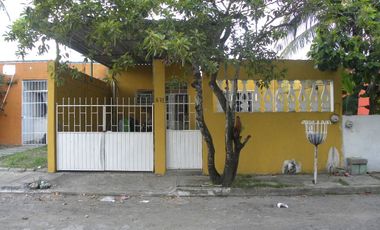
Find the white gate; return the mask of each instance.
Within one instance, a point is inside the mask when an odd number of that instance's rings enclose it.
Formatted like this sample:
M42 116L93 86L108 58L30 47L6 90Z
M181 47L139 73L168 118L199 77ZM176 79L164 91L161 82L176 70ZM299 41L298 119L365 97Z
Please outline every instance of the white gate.
M99 99L94 100L68 99L57 106L56 114L57 126L57 170L92 171L153 171L153 125L152 121L153 106L150 100L143 100L116 100L114 104L111 100L104 99L102 104L99 103Z
M46 144L47 124L47 80L24 80L22 83L22 92L23 90L22 99L22 142L24 145L33 144Z
M191 103L187 94L179 93L171 93L166 96L167 106L167 132L166 138L167 160L166 164L168 169L202 169L202 139L200 131L196 128L194 103Z

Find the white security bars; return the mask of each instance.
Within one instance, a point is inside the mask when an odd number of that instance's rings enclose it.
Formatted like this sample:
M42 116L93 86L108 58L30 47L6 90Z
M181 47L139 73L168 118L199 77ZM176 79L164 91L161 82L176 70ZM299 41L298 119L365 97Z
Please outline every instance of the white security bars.
M333 80L272 80L267 88L263 86L261 80L238 80L238 90L236 100L237 104L236 109L237 112L334 112L334 99ZM226 86L226 81L219 79L218 84L223 90ZM217 111L222 112L221 106L217 102Z
M190 97L184 93L174 93L166 95L167 115L167 129L174 130L196 130L195 109L195 103L191 101Z
M47 126L47 80L24 80L22 83L23 94L22 95L22 142L24 145L33 144L46 144Z
M103 99L95 98L63 98L62 103L57 105L57 132L101 132L105 131L118 132L152 132L153 122L153 104L141 103L144 101L148 102L151 100L142 100L138 101L136 98L116 98L116 100L104 98Z

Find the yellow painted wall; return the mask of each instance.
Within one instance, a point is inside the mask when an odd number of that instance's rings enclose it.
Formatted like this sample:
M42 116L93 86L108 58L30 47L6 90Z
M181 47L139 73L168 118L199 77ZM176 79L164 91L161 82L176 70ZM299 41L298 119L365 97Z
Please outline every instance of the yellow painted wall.
M152 65L138 65L134 67L128 68L128 70L116 77L118 91L117 96L121 98L123 97L127 98L130 97L132 98L136 96L136 92L140 90L154 90L153 77L153 69ZM186 81L188 85L188 92L190 97L194 98L195 93L194 89L190 86L192 79L191 73L187 69L186 71L179 65L174 65L170 66L165 66L165 82L168 82L174 79Z
M333 113L329 112L265 112L263 113L237 113L241 118L243 127L242 136L251 135L251 139L241 153L240 164L239 163L238 173L245 174L256 173L260 174L273 173L281 173L283 161L294 159L302 164L302 172L312 172L313 164L313 146L306 140L304 126L300 124L302 120L328 120ZM325 79L334 80L334 102L335 113L341 115L341 87L340 76L338 72L321 72L313 68L313 63L308 61L286 61L278 65L288 69L285 79L301 80L312 79L322 80ZM212 134L216 150L216 159L217 169L222 172L225 157L224 148L224 126L225 122L223 113L216 112L213 106L213 95L208 86L208 81L206 77L203 85L204 95L205 119ZM326 167L328 151L330 147L337 147L341 153L342 142L341 126L340 122L329 126L328 131L328 136L326 142L319 147L319 170L324 170ZM203 148L204 173L207 173L207 153L205 148ZM219 79L223 79L224 74L222 69L219 75ZM242 79L249 79L242 70ZM230 77L233 72L231 68Z
M116 77L116 83L118 91L117 96L121 98L131 98L135 97L137 90L153 90L152 71L152 66L148 65L138 65L138 66L130 68L125 72Z
M99 79L104 79L108 74L108 67L105 66L99 63L93 63L92 66L92 72L91 69L91 64L89 63L73 63L69 65L75 68L79 71L89 76L91 76L91 72L92 73L92 77Z
M260 174L281 172L283 161L293 159L301 163L303 172L312 172L313 162L313 147L306 139L303 126L301 120L328 120L333 113L329 112L263 112L261 113L237 113L241 118L243 126L243 137L249 134L253 137L242 151L238 172L244 174L256 173ZM312 61L285 61L277 63L279 67L288 69L284 80L334 80L334 113L341 115L341 84L339 72L322 72L315 69ZM206 76L203 83L205 119L212 134L216 150L216 161L218 170L222 172L225 157L224 148L224 113L216 112L214 97L208 85L208 79ZM148 89L160 89L159 97L162 97L162 81L153 79L152 66L138 66L128 70L118 78L119 96L134 97L137 90ZM326 142L320 146L319 169L324 170L326 166L327 156L329 148L334 146L341 151L342 141L340 123L329 126L328 136ZM195 91L190 85L192 81L192 74L189 70L185 70L179 66L165 66L165 82L171 81L175 77L188 82L188 92L192 100L195 95ZM204 143L203 148L203 171L207 174L207 150ZM155 115L155 126L157 127L157 119L161 120L165 117ZM242 69L241 79L249 79L244 71ZM161 158L159 166L161 173L164 162ZM223 79L224 73L222 69L219 74L219 79ZM233 69L230 69L229 76L233 75ZM156 146L166 144L154 142ZM163 108L159 108L160 113L164 112ZM259 76L252 79L261 79ZM156 81L156 86L152 83ZM164 129L164 125L159 126Z
M95 78L91 78L85 74L83 78L75 79L71 78L71 76L66 76L62 85L56 86L56 98L57 102L61 102L62 98L66 98L70 97L71 99L76 98L76 99L88 97L98 98L102 100L105 97L109 99L112 95L111 87L106 83L100 80ZM50 101L49 104L50 106Z

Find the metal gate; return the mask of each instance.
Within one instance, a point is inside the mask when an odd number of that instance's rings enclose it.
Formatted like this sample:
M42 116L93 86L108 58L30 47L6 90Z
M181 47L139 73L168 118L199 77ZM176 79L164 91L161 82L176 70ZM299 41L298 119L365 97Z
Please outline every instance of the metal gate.
M22 83L22 92L23 90L22 99L22 142L24 145L33 144L31 145L40 144L46 144L47 126L47 80L24 80Z
M134 99L122 100L103 99L103 103L99 103L99 99L68 99L62 101L62 104L56 105L57 135L57 170L63 170L86 171L153 171L153 125L152 120L153 116L153 105L150 100L138 100Z
M190 97L185 93L171 93L166 95L167 107L167 134L166 138L167 142L167 169L202 169L202 139L200 131L197 128L195 120L195 114L194 103L190 102Z

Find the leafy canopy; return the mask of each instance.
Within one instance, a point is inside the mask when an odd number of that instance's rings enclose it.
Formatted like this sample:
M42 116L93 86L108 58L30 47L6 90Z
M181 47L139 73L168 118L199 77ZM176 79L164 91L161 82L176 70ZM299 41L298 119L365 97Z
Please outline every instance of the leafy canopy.
M309 56L315 60L316 64L320 70L335 70L339 67L343 67L346 71L342 73L344 91L349 95L345 98L344 107L345 113L349 113L356 114L358 93L362 89L364 84L370 84L367 88L367 93L370 98L370 114L376 113L376 108L380 103L377 99L380 95L380 91L377 85L380 83L380 2L377 0L354 0L338 1L330 0L325 2L327 8L319 13L318 18L317 35L312 44Z
M317 31L317 35L311 47L310 57L315 60L319 69L324 70L334 70L341 66L347 69L349 74L360 82L361 81L369 82L373 77L379 80L380 62L380 2L376 0L364 0L334 1L326 1L327 9L319 17L319 23Z
M96 1L92 0L34 0L31 7L26 8L22 17L13 24L6 36L7 40L17 40L19 44L18 54L22 56L26 54L28 50L37 47L40 53L46 52L49 48L45 41L53 39L60 43L72 46L85 46L84 53L87 57L92 58L101 56L110 60L110 65L116 72L139 61L154 58L163 58L169 63L177 62L194 64L199 66L206 72L213 73L217 71L221 63L227 61L244 61L249 64L256 63L255 68L249 68L254 72L265 72L272 69L259 64L276 58L276 54L271 48L271 44L287 33L288 29L297 24L308 5L308 1L274 0L218 0L214 1L190 0L133 0L129 1L117 0ZM80 44L74 44L77 37L82 37Z

